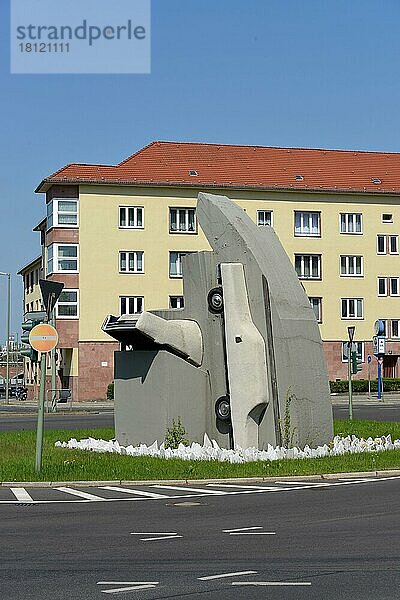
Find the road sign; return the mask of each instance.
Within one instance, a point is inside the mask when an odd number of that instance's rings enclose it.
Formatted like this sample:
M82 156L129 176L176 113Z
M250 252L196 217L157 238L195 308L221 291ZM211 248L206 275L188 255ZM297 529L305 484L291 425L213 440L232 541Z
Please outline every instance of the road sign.
M373 358L369 355L368 354L367 362L370 363L371 363L372 359Z
M43 353L48 352L52 350L57 346L58 340L58 334L56 329L48 323L43 323L36 326L30 331L29 338L29 343L35 350Z
M39 282L40 287L43 301L45 307L49 318L54 307L64 287L63 283L45 280L40 279Z
M386 338L382 336L374 336L373 339L373 354L377 356L386 354L385 353L385 348Z

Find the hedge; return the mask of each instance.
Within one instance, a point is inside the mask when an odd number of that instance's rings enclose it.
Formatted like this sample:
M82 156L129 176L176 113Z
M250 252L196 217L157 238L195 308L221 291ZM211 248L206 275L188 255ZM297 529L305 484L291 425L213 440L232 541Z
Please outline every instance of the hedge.
M400 391L400 378L383 378L383 392L394 391ZM340 380L338 381L329 381L331 393L348 393L348 380ZM352 386L353 392L368 392L368 380L360 379L353 379L352 382ZM377 392L377 379L371 381L371 391Z
M112 383L108 385L107 390L107 400L113 400L114 398L114 383Z

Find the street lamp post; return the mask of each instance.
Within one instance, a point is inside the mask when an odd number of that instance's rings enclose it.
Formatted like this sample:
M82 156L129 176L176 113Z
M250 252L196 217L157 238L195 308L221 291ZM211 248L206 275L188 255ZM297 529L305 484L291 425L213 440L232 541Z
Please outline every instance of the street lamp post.
M351 358L352 348L355 331L355 326L348 326L348 335L349 339L348 346L348 373L349 407L349 419L352 420L353 418L352 394L352 379Z
M6 404L9 404L9 377L10 355L9 343L10 333L10 327L11 293L11 273L1 272L0 273L1 276L7 276L7 320L6 343Z

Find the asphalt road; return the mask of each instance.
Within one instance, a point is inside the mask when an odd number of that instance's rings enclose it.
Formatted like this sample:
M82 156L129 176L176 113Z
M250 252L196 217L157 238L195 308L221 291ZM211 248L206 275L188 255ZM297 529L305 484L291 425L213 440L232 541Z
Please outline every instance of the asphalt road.
M107 412L68 414L45 414L45 429L76 429L114 427L114 418L112 410ZM37 421L37 415L33 413L24 415L14 415L0 412L0 431L31 430L36 429Z
M91 428L114 427L113 411L97 412L70 414L66 413L52 414L45 415L46 422L44 426L48 429L76 429ZM353 415L355 419L362 419L384 421L400 421L400 401L398 405L386 405L383 403L379 405L358 404L353 407ZM37 421L36 415L32 412L21 415L11 414L11 411L2 410L0 413L0 432L5 431L35 429ZM345 404L340 406L334 406L333 411L335 419L348 419L348 408Z
M131 502L102 502L13 505L0 505L0 532L3 550L0 563L2 597L12 600L100 600L106 594L116 598L148 600L162 599L219 600L263 599L306 600L396 600L399 596L400 582L399 509L400 479L275 492L231 495L201 495L181 500L173 498Z

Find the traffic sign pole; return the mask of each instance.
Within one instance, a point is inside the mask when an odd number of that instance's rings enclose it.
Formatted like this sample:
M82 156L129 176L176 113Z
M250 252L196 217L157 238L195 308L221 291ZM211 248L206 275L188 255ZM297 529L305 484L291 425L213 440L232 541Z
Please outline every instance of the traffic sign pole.
M41 470L42 464L43 434L44 424L44 399L45 393L46 371L46 353L42 353L40 365L41 373L38 407L37 433L36 438L36 451L35 470L38 474Z

